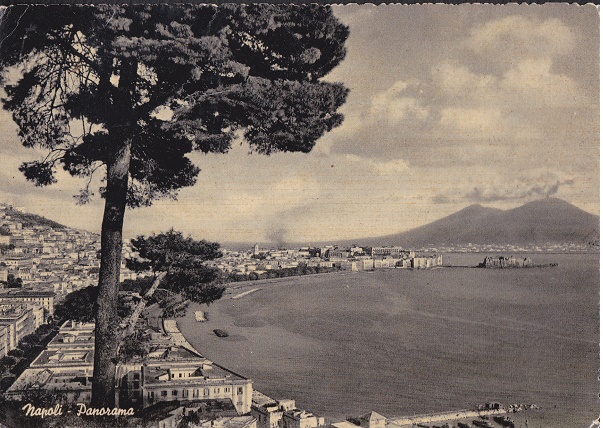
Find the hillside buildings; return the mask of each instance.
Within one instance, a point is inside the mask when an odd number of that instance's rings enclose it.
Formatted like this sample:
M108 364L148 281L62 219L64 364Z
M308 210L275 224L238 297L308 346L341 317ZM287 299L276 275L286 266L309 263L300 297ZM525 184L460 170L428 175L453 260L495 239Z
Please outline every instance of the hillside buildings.
M94 233L63 227L41 218L23 213L6 204L0 204L0 281L8 282L9 276L20 279L24 290L39 292L53 292L55 300L61 300L66 294L88 286L97 284L100 264L99 254L100 248L100 236ZM135 279L139 276L126 268L124 260L120 273L120 280ZM123 248L123 258L130 256L131 250L130 245L126 241ZM52 316L52 303L46 302L45 307Z

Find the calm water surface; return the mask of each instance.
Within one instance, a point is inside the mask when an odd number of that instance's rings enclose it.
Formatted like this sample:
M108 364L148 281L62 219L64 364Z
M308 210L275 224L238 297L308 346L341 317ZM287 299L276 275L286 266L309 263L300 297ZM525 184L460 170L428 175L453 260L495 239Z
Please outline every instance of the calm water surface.
M496 401L504 403L535 403L544 410L530 414L530 427L586 427L599 414L599 255L530 255L538 263L559 263L556 268L499 270L448 268L426 271L389 270L372 273L346 273L291 279L274 284L252 286L235 291L209 307L192 307L187 316L179 321L180 328L193 345L209 358L253 379L255 388L275 398L294 398L299 406L336 420L374 410L389 417L473 407L477 403ZM476 265L485 256L477 254L445 255L445 263L453 265ZM197 308L208 312L209 322L199 323L193 319ZM215 327L229 331L229 338L218 338L211 332ZM254 288L260 289L237 299L231 299L235 295Z

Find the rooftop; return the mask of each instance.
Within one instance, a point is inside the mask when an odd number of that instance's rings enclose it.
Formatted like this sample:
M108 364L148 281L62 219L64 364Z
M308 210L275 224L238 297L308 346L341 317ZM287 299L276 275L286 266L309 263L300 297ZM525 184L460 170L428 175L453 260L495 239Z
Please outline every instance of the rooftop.
M174 346L169 344L166 346L161 346L161 345L153 347L147 357L150 362L159 360L169 362L185 362L189 361L197 364L208 360L200 357L192 351L182 346Z
M160 421L168 417L173 412L181 408L180 402L176 400L177 401L162 401L142 410L138 416L146 421Z
M22 289L9 289L0 291L0 298L14 297L16 298L39 297L45 298L55 297L56 293L49 291L42 291Z
M94 332L82 331L77 333L60 331L47 345L48 348L55 348L59 347L63 348L70 347L75 347L80 348L84 347L88 348L93 349L95 340Z
M92 367L94 362L94 352L92 349L74 350L46 349L31 363L30 367L54 367L58 368L60 367L87 366Z
M228 370L213 364L208 360L204 363L175 367L168 364L153 366L145 366L143 369L143 377L147 385L154 383L161 384L169 382L179 383L218 382L244 380L246 379Z
M64 322L59 331L61 332L82 331L86 331L93 332L95 328L95 322L85 323L81 322L77 322L73 320L69 320Z
M276 400L254 389L252 392L252 404L259 407L274 406L278 404Z
M71 390L76 389L91 389L91 370L73 368L68 371L62 371L51 368L27 368L19 377L7 391L8 394L18 392L27 389L67 389Z

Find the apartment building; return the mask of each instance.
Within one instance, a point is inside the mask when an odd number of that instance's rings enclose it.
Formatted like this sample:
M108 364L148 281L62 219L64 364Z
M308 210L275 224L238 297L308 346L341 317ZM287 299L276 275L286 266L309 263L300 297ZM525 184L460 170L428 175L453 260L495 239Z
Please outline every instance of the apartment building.
M9 289L0 291L0 304L30 304L30 303L42 305L49 315L54 315L54 303L56 295L53 291L41 291L22 289Z
M33 309L24 305L0 305L0 326L5 326L8 330L8 350L15 349L23 337L24 337L34 332L36 328L36 321Z

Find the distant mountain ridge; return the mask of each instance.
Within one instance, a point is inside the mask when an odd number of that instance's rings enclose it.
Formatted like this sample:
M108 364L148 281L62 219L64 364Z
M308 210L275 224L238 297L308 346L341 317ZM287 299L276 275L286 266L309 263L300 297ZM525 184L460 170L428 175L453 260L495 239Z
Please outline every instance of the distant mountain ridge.
M518 244L516 245L562 242L586 242L599 233L599 216L588 213L561 199L555 198L546 198L527 203L519 207L507 210L496 209L474 204L448 216L423 226L401 233L381 237L358 240L373 245L398 245L418 247L433 244Z

